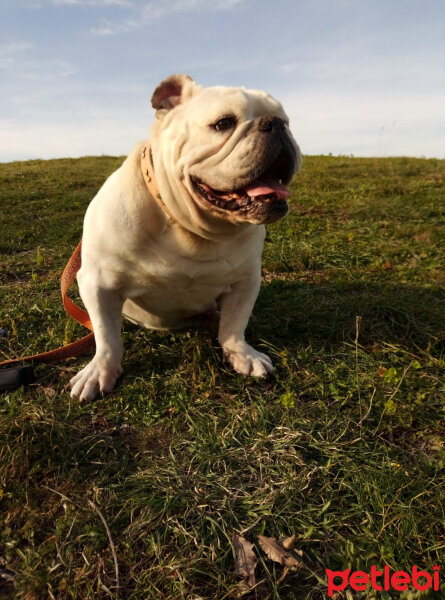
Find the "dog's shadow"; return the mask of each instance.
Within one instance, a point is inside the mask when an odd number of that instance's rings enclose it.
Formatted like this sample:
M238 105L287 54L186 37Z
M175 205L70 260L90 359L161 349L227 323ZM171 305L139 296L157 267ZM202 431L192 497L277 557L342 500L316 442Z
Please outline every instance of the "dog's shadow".
M278 352L285 349L292 354L297 353L299 348L310 346L318 350L334 351L346 342L355 343L357 336L361 346L373 346L377 344L389 344L405 348L427 348L433 355L443 349L445 337L443 314L445 290L440 288L423 288L419 286L389 283L359 283L351 284L335 281L318 284L296 281L284 281L277 279L263 285L246 332L246 340L267 353L267 346L272 346ZM124 341L126 358L125 375L140 377L142 372L153 370L159 375L178 370L198 345L202 354L200 362L204 364L208 360L221 360L217 337L218 318L216 317L197 328L170 332L159 332L142 329L126 321L124 328Z
M329 347L336 346L346 341L354 341L358 332L360 345L384 343L404 346L408 344L439 351L443 347L445 335L443 312L445 290L437 286L428 288L387 282L379 283L352 283L333 281L319 284L273 280L262 287L248 331L250 338L262 339L279 347L313 344Z

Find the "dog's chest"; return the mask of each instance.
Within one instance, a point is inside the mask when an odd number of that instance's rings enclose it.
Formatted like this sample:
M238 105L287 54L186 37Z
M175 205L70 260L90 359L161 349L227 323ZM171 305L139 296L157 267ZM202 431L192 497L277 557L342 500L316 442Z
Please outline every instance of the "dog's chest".
M242 241L203 245L199 250L185 244L177 244L176 240L167 238L148 248L138 256L138 260L133 263L132 276L126 294L128 298L145 297L146 308L159 314L166 309L182 310L192 313L205 310L214 299L230 290L231 285L249 275L259 262L261 251L261 245L251 243L246 244Z
M123 312L129 319L146 327L158 329L173 329L187 325L190 318L206 312L218 297L230 292L233 282L245 276L243 270L224 259L216 261L199 261L178 257L163 257L161 259L149 260L139 265L125 294L128 299L125 303Z

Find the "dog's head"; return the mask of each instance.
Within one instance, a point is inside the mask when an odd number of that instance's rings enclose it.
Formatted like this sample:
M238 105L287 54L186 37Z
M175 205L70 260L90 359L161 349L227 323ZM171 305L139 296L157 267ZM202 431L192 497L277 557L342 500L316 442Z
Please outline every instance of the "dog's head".
M151 135L153 166L159 184L161 196L169 211L185 227L207 237L228 231L228 225L257 224L270 224L287 214L289 192L286 186L301 165L301 153L288 127L288 119L280 103L264 92L237 88L220 87L202 88L186 75L175 75L162 82L156 89L152 98L152 105L157 111Z

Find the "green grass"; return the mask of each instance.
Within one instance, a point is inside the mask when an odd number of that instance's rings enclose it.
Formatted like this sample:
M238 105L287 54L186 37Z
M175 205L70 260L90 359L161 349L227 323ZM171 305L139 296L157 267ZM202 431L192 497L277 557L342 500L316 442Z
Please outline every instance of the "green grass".
M108 524L117 555L121 600L223 600L237 595L231 534L241 534L254 543L261 558L257 573L260 584L246 599L327 599L325 568L369 571L371 564L409 571L414 563L429 570L438 561L445 569L444 319L445 161L402 158L374 159L309 156L294 183L291 215L269 228L264 254L264 284L248 329L248 339L273 357L277 374L268 380L243 379L223 366L214 328L178 332L148 332L124 323L125 374L114 394L85 405L70 398L64 387L72 374L88 361L87 356L58 366L38 366L39 383L0 395L0 563L15 572L15 587L5 581L0 587L0 598L82 600L117 597L115 568L110 540L96 507ZM85 333L79 325L73 325L61 307L58 276L81 235L83 212L104 178L120 164L123 158L104 157L0 164L0 329L0 359L52 349ZM263 557L256 535L283 537L296 533L304 567L279 581L282 568ZM445 598L444 582L441 593L434 595L382 593L381 598ZM339 597L374 598L371 592Z

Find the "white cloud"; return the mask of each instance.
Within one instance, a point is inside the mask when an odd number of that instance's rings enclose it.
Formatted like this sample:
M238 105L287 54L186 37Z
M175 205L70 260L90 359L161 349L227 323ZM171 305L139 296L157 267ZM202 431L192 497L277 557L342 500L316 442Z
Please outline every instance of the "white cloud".
M10 58L6 58L0 57L0 70L13 69L14 67L15 62L14 59Z
M53 80L57 81L71 76L79 71L71 62L56 58L37 60L37 59L21 57L2 57L0 52L0 69L8 70L8 76L16 82L26 82L35 81L41 83L45 83ZM9 92L8 87L9 79L3 83L5 95Z
M297 72L301 67L301 64L296 62L289 62L291 63L286 63L279 66L278 65L278 70L282 73L286 75Z
M228 11L245 2L245 0L215 0L211 2L208 0L157 0L145 3L139 10L137 14L134 18L125 20L121 22L113 23L106 19L102 19L101 24L97 27L91 28L90 32L96 35L112 35L127 32L141 27L145 25L162 19L173 14L194 12L198 13L220 11ZM58 2L86 2L89 0L54 0ZM97 0L91 0L92 3Z
M0 44L0 70L11 70L16 68L18 63L22 58L23 53L33 47L33 44L29 42L11 42L9 43Z
M33 47L33 43L25 41L23 42L12 42L8 43L0 44L0 57L6 57L11 55L15 55L23 52Z
M184 12L192 12L227 11L242 3L245 0L214 0L212 3L207 0L158 0L147 3L143 9L141 14L142 18L145 22L155 21L169 14Z
M52 0L53 4L60 5L82 6L99 7L101 8L115 6L125 7L129 7L133 6L133 2L129 0Z
M68 61L59 59L48 59L41 61L34 61L23 64L23 67L26 72L24 72L24 77L29 81L35 80L39 82L58 81L62 78L70 77L78 72L78 68Z
M425 95L420 92L408 95L392 91L386 94L380 92L346 93L336 90L305 90L301 92L282 92L279 96L290 118L291 127L304 154L353 154L359 156L384 156L407 155L445 158L445 94Z
M120 23L113 23L107 19L102 19L100 25L97 27L90 29L90 32L95 35L102 36L114 35L127 32L138 27L140 25L135 21L131 20L127 20Z
M149 130L146 124L138 123L134 120L119 124L113 116L102 117L95 120L89 119L85 120L81 123L75 122L54 123L48 122L35 123L31 124L12 121L0 121L0 135L2 142L0 149L0 162L16 160L26 160L36 158L50 159L51 158L70 157L74 158L87 155L110 155L117 156L129 153L136 143L145 138Z

